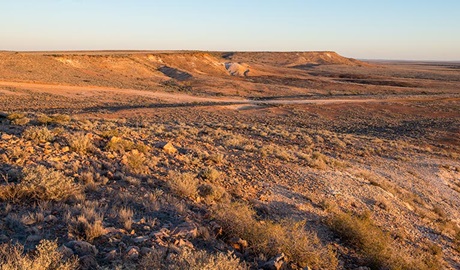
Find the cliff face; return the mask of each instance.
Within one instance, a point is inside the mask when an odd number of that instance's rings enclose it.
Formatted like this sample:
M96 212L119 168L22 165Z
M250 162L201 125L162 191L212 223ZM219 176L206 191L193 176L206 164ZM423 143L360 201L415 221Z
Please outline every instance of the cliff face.
M366 65L362 62L343 57L333 52L239 52L235 53L199 52L87 52L79 53L75 52L57 53L22 53L2 52L0 56L0 79L7 80L50 82L83 85L89 83L98 85L121 84L125 86L134 86L140 82L147 85L154 84L170 78L176 79L174 74L188 74L188 76L180 76L181 79L186 78L199 77L204 75L218 77L239 76L254 76L270 73L271 68L289 68L313 65L347 65L351 66ZM169 72L163 72L165 67Z
M360 66L364 66L368 64L354 59L343 57L335 52L325 51L323 52L246 52L236 53L230 57L236 61L250 62L267 65L287 67L297 67L305 65L337 65Z

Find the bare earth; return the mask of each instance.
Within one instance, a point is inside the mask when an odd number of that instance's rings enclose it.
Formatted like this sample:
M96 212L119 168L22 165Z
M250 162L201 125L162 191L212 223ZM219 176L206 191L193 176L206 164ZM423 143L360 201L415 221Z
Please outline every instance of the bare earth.
M211 254L232 252L240 265L254 269L300 269L307 266L316 269L460 269L460 63L366 62L346 58L332 52L253 53L247 52L106 52L0 52L0 181L0 243L18 243L31 252L42 239L57 240L58 246L69 249L83 269L124 267L143 269L156 268L148 263L151 254L180 254L186 248ZM81 188L81 194L58 200L11 192L26 180L30 169L40 165L61 173ZM310 239L319 238L311 252L305 243L284 245L282 240L238 228L243 216L231 216L231 206L255 211L245 227L261 228L302 221L301 231ZM77 240L93 246L97 252L79 253L72 243ZM93 238L86 228L94 228L96 223L101 226ZM281 253L285 256L278 261L281 268L270 265ZM354 223L348 228L342 216L349 216ZM290 229L286 234L276 231L272 235L297 235ZM186 181L185 190L176 187L181 180Z

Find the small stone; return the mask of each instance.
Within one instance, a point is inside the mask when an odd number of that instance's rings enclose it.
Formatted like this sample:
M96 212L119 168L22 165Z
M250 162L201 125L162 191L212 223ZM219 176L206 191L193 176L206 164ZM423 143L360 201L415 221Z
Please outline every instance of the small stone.
M184 222L178 226L172 231L171 236L176 237L178 237L190 239L196 238L198 234L198 230L197 226L193 223L188 222Z
M26 239L27 242L38 242L43 239L42 238L40 235L29 235Z
M1 135L1 139L4 140L9 140L14 136L4 133Z
M90 255L96 256L98 253L98 251L95 246L90 244L90 243L83 241L71 241L67 243L66 246L70 248L74 251L74 253L81 257L81 256Z
M128 248L127 247L126 243L122 242L121 241L118 245L118 247L120 250L124 250Z
M235 237L229 240L230 244L235 250L241 251L248 247L248 243L247 241L240 238Z
M130 246L129 248L128 246L125 256L125 258L131 260L137 260L139 257L139 247L135 246Z
M158 148L162 148L165 153L169 154L173 154L177 152L177 148L175 148L173 144L170 142L161 142L156 145Z
M80 268L78 269L85 270L89 270L96 269L98 268L98 264L96 258L92 255L86 255L79 258L80 265Z
M262 264L262 269L267 270L283 270L285 267L286 269L284 260L285 256L284 254L280 254L267 261L263 266Z
M104 260L109 262L115 260L118 256L118 254L116 250L112 250L106 254L104 258Z
M141 255L146 255L153 252L153 249L151 248L146 247L142 247L140 250Z
M176 240L174 244L179 247L187 247L193 249L194 247L194 245L189 241L185 239L178 239L180 240Z
M62 246L58 248L58 251L63 255L64 259L67 259L73 256L74 254L74 252L69 248L63 245Z
M53 215L49 215L45 217L44 220L45 222L49 223L53 223L57 221L57 217Z
M0 237L0 243L4 243L9 241L10 239L10 238L3 234L1 234Z
M133 242L137 244L145 242L145 241L149 240L149 237L147 236L139 236L135 238L134 237Z
M214 231L215 236L217 236L222 235L223 231L223 230L222 226L221 226L217 223L213 221L213 222L210 223L211 229L213 233Z

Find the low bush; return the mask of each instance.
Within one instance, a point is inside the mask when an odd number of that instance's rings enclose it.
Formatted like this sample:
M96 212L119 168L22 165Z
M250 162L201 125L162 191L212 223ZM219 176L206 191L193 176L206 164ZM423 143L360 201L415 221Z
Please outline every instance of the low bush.
M215 220L224 228L225 236L229 238L238 237L248 241L250 251L255 254L263 254L268 257L272 257L277 255L283 253L292 261L303 267L309 266L309 267L325 269L336 269L338 262L334 253L331 249L322 245L317 236L312 232L305 231L305 222L298 222L291 220L284 220L278 223L268 220L260 221L256 219L255 211L246 204L238 202L219 204L213 211Z
M430 254L419 254L414 258L409 251L398 247L399 245L393 239L390 234L383 231L377 226L373 222L369 215L355 215L347 213L336 213L328 220L328 224L335 233L347 243L358 250L365 259L367 263L371 268L380 269L436 269L442 265L441 257Z
M197 251L183 248L179 252L167 254L166 251L156 250L143 257L140 264L140 269L156 269L179 270L185 269L194 270L244 270L249 268L231 253L218 253L214 254L199 250Z
M74 135L68 140L71 150L80 154L84 154L93 149L94 147L92 143L91 138L89 135L82 133L78 133Z
M72 197L76 198L82 195L82 190L80 186L75 183L73 179L65 176L61 172L46 168L46 167L40 165L35 167L24 168L22 180L18 183L9 183L0 187L0 200L6 200L17 201L31 199L29 200L42 201L62 201Z
M148 171L148 167L146 165L147 160L144 154L135 149L125 154L122 159L122 162L129 171L135 173L139 174L141 173L145 173Z
M29 127L24 131L23 136L25 139L34 141L35 142L46 142L51 141L54 139L54 135L52 133L48 128L44 127Z
M169 176L168 177L168 185L172 192L173 192L177 195L185 197L189 197L193 198L197 195L198 181L193 173L188 173L170 172Z
M32 270L52 270L56 269L63 270L67 270L78 269L79 266L77 258L72 258L65 260L63 255L58 250L57 241L42 240L36 249L35 253L24 254L24 250L22 246L19 245L5 244L0 245L0 269L5 270L21 270L25 269Z

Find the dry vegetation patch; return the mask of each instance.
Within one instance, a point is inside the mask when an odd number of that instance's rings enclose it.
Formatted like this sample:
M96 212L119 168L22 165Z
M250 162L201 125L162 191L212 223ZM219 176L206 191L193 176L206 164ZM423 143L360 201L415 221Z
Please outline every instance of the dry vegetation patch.
M347 213L336 213L328 221L330 228L339 236L350 245L358 249L361 254L366 260L368 265L376 269L437 269L442 263L442 258L438 255L434 255L427 253L421 253L414 257L409 250L401 248L399 244L391 237L389 233L385 232L376 226L368 214L358 216Z
M39 166L25 168L23 172L23 177L19 183L10 183L0 186L0 199L12 201L16 202L32 200L41 201L62 201L71 198L76 198L82 196L82 190L80 186L74 182L74 180L62 174L61 172L39 165Z
M298 222L291 220L284 220L279 223L268 220L257 220L256 215L254 210L246 204L237 202L227 204L219 204L213 211L214 217L224 228L227 237L238 237L248 241L250 250L256 254L261 253L268 257L272 257L282 253L286 254L289 259L297 263L302 267L310 266L315 268L332 269L336 268L338 263L334 253L329 248L322 245L315 233L306 231L305 222Z
M25 269L34 270L52 270L56 269L65 270L75 270L80 267L76 258L64 259L64 255L58 251L58 247L56 241L43 240L37 247L35 253L24 254L24 250L21 245L5 244L0 245L0 269L5 270L21 270Z

